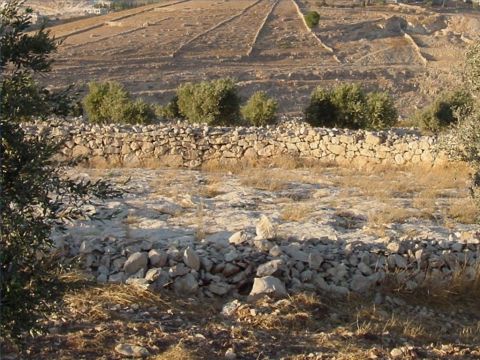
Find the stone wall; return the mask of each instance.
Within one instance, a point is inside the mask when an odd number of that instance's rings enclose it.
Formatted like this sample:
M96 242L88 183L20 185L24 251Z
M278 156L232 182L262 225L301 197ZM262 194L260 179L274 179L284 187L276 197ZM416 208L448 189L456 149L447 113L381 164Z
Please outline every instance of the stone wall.
M154 164L166 164L184 167L197 167L209 161L262 160L284 155L329 162L367 164L419 164L434 165L447 160L446 154L437 151L437 141L435 137L421 136L415 132L402 129L391 130L387 132L376 132L313 128L306 124L296 121L286 121L275 127L256 128L250 127L212 127L182 123L170 123L144 126L116 125L92 125L77 119L67 123L43 122L21 125L32 136L43 134L53 138L68 138L62 152L67 157L84 156L91 165L138 167Z

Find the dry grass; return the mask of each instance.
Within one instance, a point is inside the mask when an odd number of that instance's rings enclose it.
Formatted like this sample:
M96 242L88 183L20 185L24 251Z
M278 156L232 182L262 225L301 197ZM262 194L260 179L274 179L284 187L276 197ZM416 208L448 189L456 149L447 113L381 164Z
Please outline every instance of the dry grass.
M283 179L276 177L272 176L271 171L262 170L250 171L242 173L240 181L242 185L250 187L261 190L272 191L279 191L284 189L288 187L288 182Z
M198 191L198 195L205 198L214 198L219 195L224 194L224 191L220 190L220 184L216 183L214 184L208 185L200 187Z
M411 210L400 207L393 205L380 209L373 210L367 215L369 225L375 227L383 227L386 225L393 223L403 223L408 219L415 216L415 213Z
M455 291L450 287L437 295L430 287L412 293L392 292L385 294L404 300L408 306L391 305L387 302L375 306L368 295L343 298L304 293L296 294L286 299L278 300L264 298L252 303L244 302L228 320L220 314L221 304L216 304L214 300L188 301L165 290L160 294L126 285L96 285L86 282L77 274L70 274L63 279L66 283L75 284L63 297L56 312L45 318L47 322L56 321L63 324L54 332L41 335L29 340L30 355L22 358L41 360L51 359L94 358L123 359L113 349L119 342L137 344L146 347L152 355L151 359L224 359L226 350L233 347L238 355L247 359L279 358L304 359L311 353L320 353L329 359L370 359L374 353L381 359L387 359L392 348L402 346L406 341L423 354L422 358L475 360L480 354L478 347L480 328L479 279L468 281L460 271L455 279ZM454 350L442 353L450 345ZM426 309L420 314L417 309Z
M98 285L86 287L76 291L66 294L63 299L64 302L71 312L81 318L91 321L106 320L110 318L112 309L116 306L125 307L154 307L159 309L169 309L172 305L167 302L158 294L153 293L143 288L130 285L125 285L109 284L107 285Z
M313 213L314 209L314 206L310 204L303 204L296 203L292 204L289 204L282 209L280 213L280 218L284 221L291 221L298 222L303 220Z
M197 360L201 359L197 354L197 353L193 351L188 349L181 343L171 347L166 351L161 354L156 356L151 359L153 360Z
M461 223L468 224L472 224L476 223L480 216L479 211L474 202L470 197L465 199L451 199L448 205L447 212L447 216L456 221Z
M381 200L402 197L412 198L420 193L435 198L441 195L446 190L465 188L469 177L470 170L467 165L459 163L433 167L415 166L389 166L383 165L371 166L359 169L354 167L348 168L339 167L332 170L336 176L334 180L337 186L344 188L353 188L357 190L359 196L370 196Z

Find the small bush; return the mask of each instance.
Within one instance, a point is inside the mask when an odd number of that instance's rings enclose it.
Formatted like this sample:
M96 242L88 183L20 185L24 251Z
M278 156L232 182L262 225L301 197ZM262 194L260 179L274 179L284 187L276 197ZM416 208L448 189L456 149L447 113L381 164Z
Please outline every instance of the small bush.
M90 122L103 124L108 123L145 124L152 123L155 118L155 114L151 106L141 100L133 101L128 93L121 84L114 82L106 82L100 83L92 81L89 85L89 91L83 101L84 109Z
M460 108L464 112L471 108L473 104L473 97L467 92L461 90L444 94L439 97L430 105L421 111L416 113L413 119L413 123L420 128L425 131L436 133L446 129L447 128L458 121L457 113Z
M305 110L305 119L313 126L358 129L380 130L388 128L395 124L397 117L397 112L391 98L386 93L378 92L374 92L366 94L362 88L355 84L344 84L329 90L319 87L314 90L311 97L310 103Z
M156 105L155 108L155 114L161 119L168 120L172 120L182 118L182 116L180 113L178 105L178 96L174 96L167 105Z
M266 93L262 91L258 91L253 94L245 105L241 109L241 114L251 125L256 126L262 126L271 124L275 123L276 119L276 112L278 107L278 103L273 99L268 97Z
M199 83L188 83L180 86L177 91L178 101L178 107L181 114L192 123L206 123L210 125L229 125L234 124L239 120L240 99L237 93L237 88L234 80L227 78L211 81L206 81Z
M320 16L318 12L314 11L310 11L304 15L305 20L307 25L309 28L313 28L317 26L319 24Z
M390 128L396 124L398 119L398 113L396 109L392 98L385 92L372 92L367 95L368 121L369 123L368 128L374 130L379 130L383 129Z

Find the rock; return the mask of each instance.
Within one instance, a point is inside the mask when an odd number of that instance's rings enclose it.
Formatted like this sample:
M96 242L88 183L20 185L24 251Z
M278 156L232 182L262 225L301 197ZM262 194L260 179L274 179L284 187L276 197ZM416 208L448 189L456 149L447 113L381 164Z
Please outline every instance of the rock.
M369 266L362 262L360 262L357 266L357 267L361 272L364 275L370 275L372 274L372 270Z
M125 344L119 344L115 347L115 351L120 354L131 358L141 358L150 356L150 352L144 347L135 345Z
M261 215L260 219L257 224L256 227L257 240L270 240L275 238L276 236L276 230L274 226L268 218L267 216L263 215Z
M273 275L280 271L284 264L284 261L280 259L275 259L261 265L257 268L257 270L256 275L259 277L263 277Z
M269 251L269 254L273 257L278 257L282 255L283 253L281 249L278 245L274 245Z
M284 297L289 296L282 281L275 277L271 276L267 276L260 278L255 278L252 289L249 295L250 299L255 299L264 295L275 297Z
M144 278L145 274L145 268L143 268L139 269L136 273L130 275L129 278Z
M117 272L118 271L122 270L125 263L127 259L125 258L127 257L119 257L121 258L114 259L112 263L112 270Z
M221 296L225 295L230 291L231 287L230 285L222 282L218 282L220 283L212 283L208 286L208 290L214 294L217 295Z
M123 283L125 279L125 273L123 272L118 272L120 273L111 274L108 279L108 282L111 283Z
M372 280L368 277L364 276L360 274L355 274L352 278L350 285L351 290L355 292L364 292L368 290L373 284Z
M379 136L375 135L371 133L367 133L365 137L365 143L372 145L379 145L383 142L383 138Z
M407 261L403 256L396 254L395 256L394 254L395 263L397 267L402 269L406 269L408 265Z
M169 276L173 278L176 277L185 275L190 272L190 269L185 266L185 265L181 263L174 266L170 267L169 271L168 269Z
M177 216L182 212L183 208L180 206L176 204L172 203L166 203L156 208L155 210L159 211L160 213L169 215L173 216Z
M158 249L153 249L149 251L148 256L151 265L155 267L161 268L161 267L165 266L168 258L168 256L164 251L156 250Z
M324 260L320 253L316 252L312 252L308 254L308 261L310 269L314 270L318 270L322 264Z
M129 256L124 265L124 271L128 274L132 274L137 272L141 269L147 267L148 261L148 257L146 253L142 252L136 252Z
M226 317L233 315L237 309L241 306L241 304L239 300L236 299L224 305L221 312L223 316L228 316Z
M160 277L161 269L159 268L152 268L148 270L145 276L145 279L148 281L153 282L158 279L159 275Z
M228 240L230 244L237 245L238 245L242 244L248 240L248 236L243 231L239 231L235 233L228 239Z
M303 283L311 281L313 277L313 272L310 270L306 270L302 272L301 271L300 278Z
M258 239L254 240L254 245L258 250L266 252L271 250L272 249L274 245L269 241L264 239Z
M225 355L225 359L230 360L235 360L237 357L236 353L234 352L233 348L230 348L226 351Z
M403 352L401 348L395 348L390 351L390 356L391 354L392 359L399 359L403 358Z
M181 277L177 277L174 282L174 288L175 292L179 295L191 295L195 294L198 290L199 285L197 281L194 276L190 273L186 275Z
M238 273L241 269L237 266L233 264L229 263L227 263L222 273L225 277L229 277Z
M305 262L305 263L309 262L309 254L308 254L302 250L300 250L300 244L295 243L290 245L284 246L282 248L286 254L288 254L293 260L298 261Z
M159 290L163 289L166 285L171 283L172 280L171 279L167 272L159 269L158 276L152 283L151 286L154 289ZM156 273L155 277L157 275Z
M224 259L227 262L231 262L237 259L240 255L240 253L233 249L232 250L225 254Z
M183 260L186 265L192 269L196 271L199 271L200 267L200 259L196 252L191 248L189 246L184 252L183 256Z
M387 243L387 249L392 253L400 253L401 247L401 246L400 242L394 241Z
M463 249L464 245L462 243L456 242L451 245L451 247L452 251L459 252L461 252Z
M150 287L150 282L144 278L137 278L131 277L126 280L126 284L133 285L146 289L149 289Z

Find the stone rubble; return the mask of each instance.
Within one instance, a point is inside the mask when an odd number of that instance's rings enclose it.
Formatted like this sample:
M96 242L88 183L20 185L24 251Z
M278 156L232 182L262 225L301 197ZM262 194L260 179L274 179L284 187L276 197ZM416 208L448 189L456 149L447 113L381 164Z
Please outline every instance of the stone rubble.
M269 240L256 238L249 230L242 230L230 236L221 233L208 235L205 240L177 246L165 243L146 244L145 241L134 244L109 236L108 240L97 238L82 242L77 248L69 250L72 255L80 255L85 268L95 274L99 282L126 283L156 290L170 288L182 296L196 295L209 297L250 295L251 299L263 295L282 297L301 291L326 291L334 294L345 295L351 292L363 293L376 290L385 281L396 281L411 291L429 281L446 285L460 270L468 278L475 279L480 262L480 234L475 231L452 234L449 240L438 240L431 238L387 238L371 243L359 241L352 243L326 237L307 239L301 242L293 242L289 239L267 236ZM261 216L257 224L257 236L259 225L268 223L273 229L276 225L265 216Z

